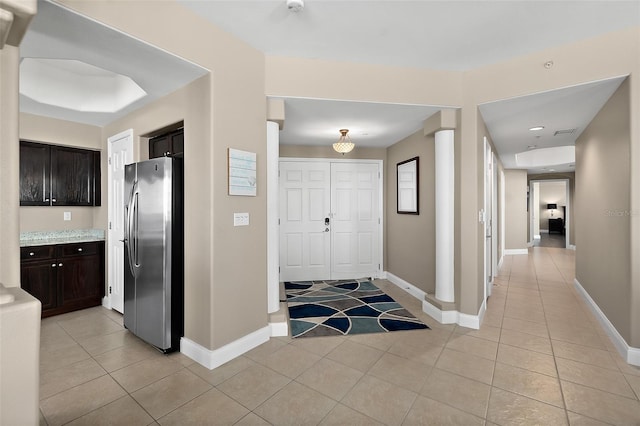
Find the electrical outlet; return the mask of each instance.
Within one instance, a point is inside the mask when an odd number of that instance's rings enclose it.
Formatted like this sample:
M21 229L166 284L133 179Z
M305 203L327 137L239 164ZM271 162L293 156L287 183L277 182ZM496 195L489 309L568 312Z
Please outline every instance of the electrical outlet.
M249 214L248 212L246 213L234 213L234 226L248 226L249 224Z
M67 211L65 211L63 215L64 221L71 221L71 212Z

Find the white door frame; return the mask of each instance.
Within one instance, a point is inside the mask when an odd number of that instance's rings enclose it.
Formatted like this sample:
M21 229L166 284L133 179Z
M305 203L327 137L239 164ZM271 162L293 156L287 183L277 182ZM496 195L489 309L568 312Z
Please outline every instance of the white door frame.
M557 182L564 182L565 184L566 215L565 216L565 249L575 249L575 247L570 244L570 238L571 212L570 183L570 179L566 178L559 178L557 179L539 179L530 181L530 185L534 183ZM531 209L536 209L536 217L538 217L539 213L537 210L539 210L539 205L535 206L531 205ZM532 227L531 232L533 232L533 218L532 221ZM532 202L533 205L533 199Z
M378 202L378 212L380 219L378 231L379 236L378 247L378 254L381 265L378 275L373 278L384 278L383 262L384 264L383 252L384 208L383 204L384 194L384 177L383 160L359 159L346 159L324 158L310 158L288 157L280 157L278 162L313 162L346 163L377 164L380 175L378 189L379 193ZM275 207L276 211L269 211L268 214L274 214L274 217L279 217L279 202L271 205L271 209ZM275 257L275 259L279 259L279 252ZM278 169L270 172L278 173ZM272 247L272 245L268 243L267 247ZM268 253L268 258L270 258L272 254Z
M495 196L493 193L494 186L494 171L495 167L493 151L488 141L487 137L483 137L484 147L484 169L483 178L484 198L482 218L483 224L483 235L484 239L483 244L484 259L483 271L484 301L491 295L494 274L494 261L495 255L493 251L494 244L493 239L496 238L495 227L495 213L494 208L495 204L494 200ZM492 241L486 242L490 235ZM489 244L489 250L486 249ZM486 213L490 210L490 214Z
M110 231L112 222L114 221L113 212L111 208L113 204L113 188L112 181L113 177L110 165L110 160L112 153L112 142L128 137L130 142L127 147L127 151L131 153L131 160L134 161L133 136L133 129L129 129L107 138L107 166L108 206L107 242L106 240L107 248L107 276L105 294L102 304L108 309L112 309L111 293L109 292L109 288L114 271L111 270L114 266L113 259L108 255L110 247L111 238Z

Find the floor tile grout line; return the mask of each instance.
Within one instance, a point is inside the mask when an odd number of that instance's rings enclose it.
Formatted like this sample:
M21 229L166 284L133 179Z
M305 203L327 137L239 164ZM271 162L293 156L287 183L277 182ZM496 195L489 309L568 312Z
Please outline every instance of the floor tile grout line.
M571 424L569 416L567 402L562 384L561 377L551 336L551 333L549 329L549 324L545 308L543 302L543 312L545 319L545 324L547 329L549 341L552 353L553 358L554 366L556 370L557 378L558 385L562 399L563 407L566 419L568 425ZM557 270L557 265L554 261L554 265Z

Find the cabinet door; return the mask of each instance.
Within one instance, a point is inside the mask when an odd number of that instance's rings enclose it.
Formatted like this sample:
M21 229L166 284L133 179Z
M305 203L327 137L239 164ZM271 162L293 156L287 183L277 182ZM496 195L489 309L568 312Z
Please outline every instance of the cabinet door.
M92 151L56 146L51 148L51 173L52 177L51 190L51 197L52 205L87 206L93 205L94 176L94 155Z
M21 263L21 287L26 291L41 301L42 305L42 313L45 317L48 310L56 308L58 304L56 277L57 265L55 259L26 262Z
M49 192L50 194L50 149L49 145L20 141L20 205L25 206L37 206L50 205Z
M149 159L165 156L175 156L182 157L184 149L184 130L183 128L149 139Z
M181 157L183 156L184 146L184 130L180 128L180 130L172 134L171 139L171 147L172 155L176 156Z
M78 256L62 258L60 260L58 271L59 284L61 288L61 304L63 307L76 308L98 304L102 296L103 290L103 276L101 276L101 257L97 255L90 255L88 256Z
M162 157L166 155L171 154L170 139L168 135L164 135L149 140L149 158L155 158Z

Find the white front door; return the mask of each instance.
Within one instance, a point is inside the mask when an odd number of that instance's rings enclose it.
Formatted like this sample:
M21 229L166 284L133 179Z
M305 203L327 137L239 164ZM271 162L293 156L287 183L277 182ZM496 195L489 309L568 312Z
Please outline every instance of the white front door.
M369 163L331 163L332 221L331 225L332 245L332 279L343 279L376 276L380 269L378 229L380 224L379 207L379 184L378 165Z
M321 280L330 278L331 273L330 256L330 221L330 167L329 163L311 162L280 162L280 276L283 281Z
M124 166L133 162L133 130L128 130L108 138L108 217L109 224L108 229L108 294L111 308L124 314L124 207Z
M280 281L293 281L356 278L378 276L381 268L380 239L381 217L379 164L368 162L292 161L280 161Z

